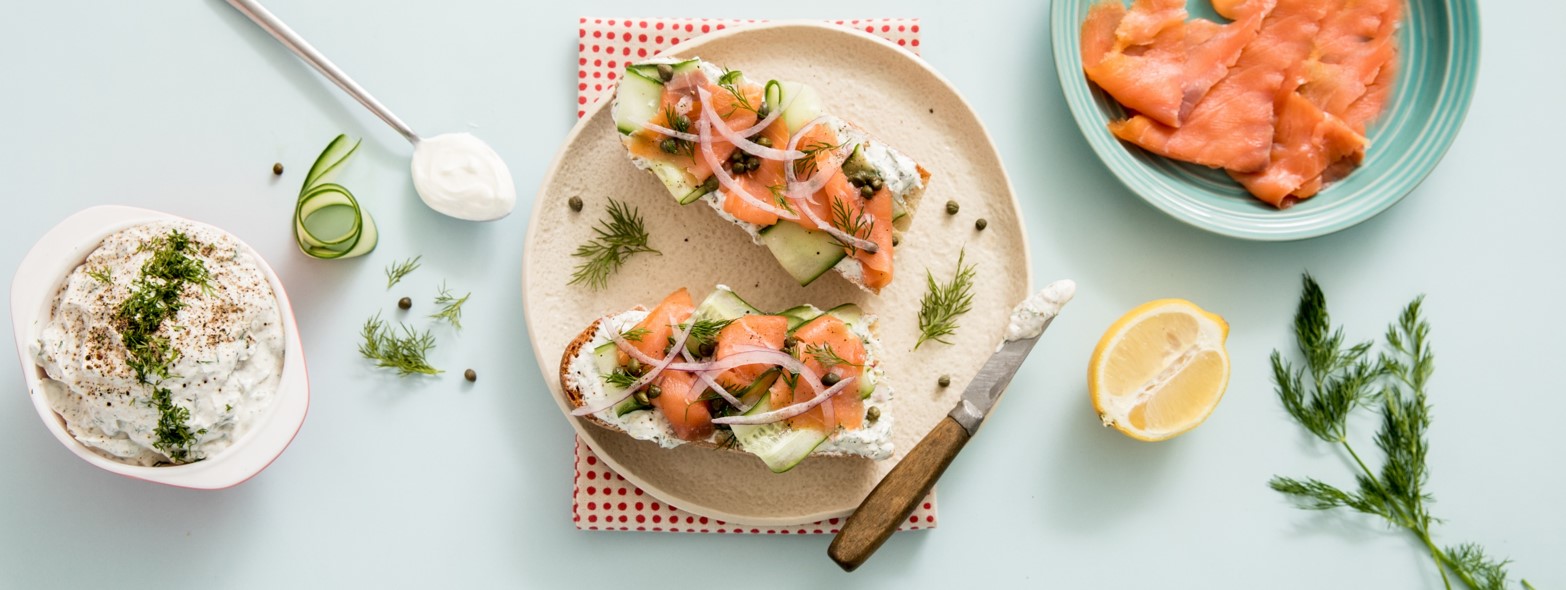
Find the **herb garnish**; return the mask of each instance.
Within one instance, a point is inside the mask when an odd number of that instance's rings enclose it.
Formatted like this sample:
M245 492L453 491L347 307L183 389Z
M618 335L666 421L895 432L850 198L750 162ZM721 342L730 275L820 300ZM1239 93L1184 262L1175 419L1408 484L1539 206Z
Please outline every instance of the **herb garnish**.
M860 367L860 364L850 362L838 355L832 347L828 344L814 344L805 346L805 354L812 357L827 370L838 365Z
M640 342L644 336L650 333L650 329L643 327L637 327L622 333L622 337L626 340Z
M631 255L644 252L662 255L659 251L648 246L649 235L637 210L611 198L608 207L610 221L600 220L599 227L595 229L597 237L578 247L572 256L586 259L577 265L569 284L582 283L595 290L606 288L609 277L621 267Z
M938 284L927 268L927 293L921 298L918 318L921 335L916 342L915 349L927 341L932 340L946 344L951 344L945 338L953 334L958 327L957 318L971 310L973 297L972 290L976 271L974 265L964 265L965 253L965 248L960 252L956 272L950 281Z
M617 367L615 370L608 374L602 376L602 380L607 384L622 389L627 388L635 383L639 378L629 372L623 367Z
M395 262L385 270L387 278L387 291L409 274L419 268L422 255L399 262Z
M869 240L874 227L874 218L862 212L853 216L843 198L832 197L831 223L834 227L855 238ZM857 255L859 249L852 241L840 240L834 236L832 241L846 250L850 256Z
M1303 291L1294 322L1297 344L1306 367L1297 369L1275 350L1271 357L1276 390L1287 412L1318 439L1341 446L1361 472L1355 475L1357 489L1351 492L1313 478L1299 479L1275 476L1268 484L1275 490L1299 500L1302 508L1317 510L1345 508L1379 517L1414 534L1428 550L1448 590L1453 576L1472 590L1499 590L1507 585L1506 561L1489 558L1480 546L1468 543L1440 549L1431 538L1431 525L1439 521L1427 510L1432 498L1424 489L1428 479L1426 459L1428 448L1427 434L1431 419L1427 385L1433 370L1434 356L1428 341L1430 326L1421 316L1422 296L1411 301L1384 335L1387 351L1372 359L1370 341L1346 345L1342 328L1332 329L1323 291L1309 274L1303 276ZM1357 408L1377 408L1383 423L1374 440L1386 456L1379 475L1370 469L1348 440L1348 416ZM1533 589L1525 579L1521 586Z
M435 375L444 372L430 365L426 359L428 352L436 347L434 338L429 331L417 332L405 323L399 323L401 334L383 321L378 313L365 322L361 334L364 341L360 344L359 351L365 358L376 361L377 366L396 369L401 377L413 374Z
M666 137L660 144L660 149L666 153L689 156L694 159L695 150L693 142L674 137ZM692 122L689 117L679 114L672 105L665 107L664 112L665 122L671 130L681 133L691 133Z
M805 155L794 162L796 176L813 176L818 168L817 156L824 151L830 152L839 148L844 144L833 144L819 140L815 140L797 149Z
M132 294L116 308L113 322L127 351L126 363L135 373L138 381L152 386L153 392L148 404L159 411L154 447L175 461L186 461L197 436L205 433L205 429L193 432L188 426L189 410L172 402L172 392L159 384L169 376L169 366L180 357L169 337L157 335L164 321L176 315L186 304L181 297L187 285L195 285L208 290L208 271L202 261L189 255L199 245L182 232L176 229L140 245L138 252L152 251L152 255L140 268L140 275L132 285Z
M724 119L731 117L736 110L744 110L759 114L759 109L751 104L748 98L738 86L738 81L742 74L740 70L732 70L725 68L717 83L722 88L735 97L735 104L729 113L723 115Z
M89 269L86 274L100 283L104 284L108 284L112 283L112 269L106 265L95 269Z
M436 305L441 307L440 311L430 316L432 318L446 321L456 329L461 331L461 308L471 295L471 291L459 298L455 297L447 288L443 282L435 301Z
M687 338L688 347L701 350L703 346L716 343L718 333L730 324L732 320L703 319L696 321L690 325L690 332ZM685 328L687 324L679 324L681 329Z

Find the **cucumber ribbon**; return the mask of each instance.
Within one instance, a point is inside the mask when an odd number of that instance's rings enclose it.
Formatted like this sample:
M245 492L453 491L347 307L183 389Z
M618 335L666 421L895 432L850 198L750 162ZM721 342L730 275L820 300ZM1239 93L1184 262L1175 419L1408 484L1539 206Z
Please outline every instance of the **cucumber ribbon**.
M300 193L294 215L294 232L297 244L305 254L318 259L353 258L374 250L378 240L378 232L373 219L368 212L363 210L356 199L347 188L339 184L325 181L328 175L337 171L358 148L361 142L357 140L350 143L346 135L339 134L325 149L311 167ZM310 231L309 220L319 215L341 215L346 211L352 218L352 224L340 235L321 237Z

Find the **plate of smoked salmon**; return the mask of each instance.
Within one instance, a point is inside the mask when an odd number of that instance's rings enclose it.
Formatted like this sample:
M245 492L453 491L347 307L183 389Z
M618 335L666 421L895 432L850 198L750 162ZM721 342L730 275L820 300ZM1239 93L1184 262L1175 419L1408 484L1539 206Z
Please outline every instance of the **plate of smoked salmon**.
M938 73L904 49L861 31L814 22L772 22L719 31L619 66L615 97L589 106L560 149L537 195L525 244L522 292L531 346L554 399L528 402L552 405L608 467L664 503L725 522L752 525L802 524L849 514L905 453L943 418L1000 340L1012 306L1030 293L1028 249L1011 183L982 123L961 96ZM920 310L931 281L947 284L960 274L971 284L972 303L953 334L921 343ZM610 272L583 266L595 259L616 267ZM609 259L598 254L626 245Z
M1436 166L1460 130L1477 77L1479 38L1477 5L1473 0L1212 0L1057 0L1052 7L1053 48L1064 95L1089 144L1121 181L1149 203L1184 222L1222 235L1255 240L1293 240L1320 236L1355 225L1387 209L1411 192Z

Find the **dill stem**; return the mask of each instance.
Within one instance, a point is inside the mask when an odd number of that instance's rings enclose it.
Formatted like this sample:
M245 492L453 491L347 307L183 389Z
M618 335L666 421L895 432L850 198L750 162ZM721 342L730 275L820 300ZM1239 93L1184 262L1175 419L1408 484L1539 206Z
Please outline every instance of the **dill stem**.
M1412 516L1403 514L1407 507L1400 506L1396 500L1390 496L1377 478L1347 440L1339 438L1339 442L1352 458L1365 475L1376 487L1383 497L1387 498L1398 519L1397 523L1415 534L1428 548L1446 589L1451 590L1452 586L1446 570L1452 565L1450 560L1432 541L1426 528L1419 526ZM1479 589L1479 586L1452 567L1454 571L1471 588Z

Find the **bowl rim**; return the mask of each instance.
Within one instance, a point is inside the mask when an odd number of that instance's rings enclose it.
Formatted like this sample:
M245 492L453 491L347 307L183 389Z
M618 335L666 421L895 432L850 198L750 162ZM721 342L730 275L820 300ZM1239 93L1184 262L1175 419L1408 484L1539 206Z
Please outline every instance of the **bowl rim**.
M212 225L158 211L117 205L104 205L85 208L55 225L38 240L19 265L12 283L11 311L18 354L30 399L44 425L64 447L85 461L107 471L130 478L190 489L214 490L232 487L249 480L276 460L296 436L308 412L309 398L308 372L291 303L277 274L255 249L232 234ZM278 303L285 345L282 371L274 404L253 429L214 457L198 462L174 466L138 466L112 460L75 439L38 389L44 375L28 352L50 313L53 302L66 278L110 235L127 228L157 221L180 221L210 228L232 237L251 254L273 290Z

